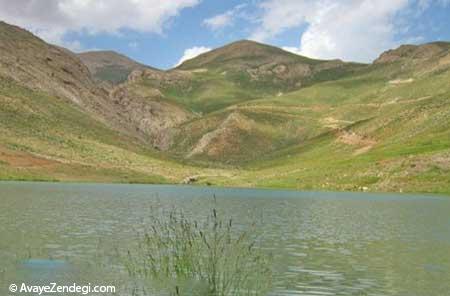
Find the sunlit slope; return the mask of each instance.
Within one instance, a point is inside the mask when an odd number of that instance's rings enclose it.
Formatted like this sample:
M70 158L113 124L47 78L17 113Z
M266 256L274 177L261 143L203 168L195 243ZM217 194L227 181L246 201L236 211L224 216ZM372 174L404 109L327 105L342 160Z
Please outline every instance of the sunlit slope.
M160 101L157 96L142 96L128 91L127 87L108 90L98 86L92 79L87 68L76 55L65 49L50 45L23 29L0 22L0 47L2 51L0 58L0 179L53 180L123 182L180 182L187 176L199 174L199 169L177 164L153 148L166 141L156 137L167 127L190 114L167 102Z
M169 152L179 158L184 158L189 161L196 163L212 162L216 164L220 163L235 166L241 166L254 161L281 149L301 143L310 138L317 136L326 131L316 119L313 114L301 108L292 108L288 110L273 106L261 108L233 107L218 111L192 120L182 124L179 128L183 137L178 137Z
M431 57L411 58L403 57L399 60L373 65L365 72L357 76L319 84L275 98L259 100L240 105L237 109L256 110L275 108L292 114L296 110L304 110L314 118L305 128L316 130L316 136L310 137L299 143L260 157L247 167L251 172L243 175L242 182L248 185L305 188L320 188L346 190L415 191L434 192L450 192L450 62L447 43L437 45L445 50ZM319 123L323 126L317 129Z
M296 55L274 47L249 41L239 41L199 56L168 72L146 67L135 69L135 62L114 55L106 62L104 54L90 56L88 64L104 66L123 63L130 73L123 83L112 85L94 78L78 56L67 50L50 45L22 29L0 22L0 136L0 179L169 183L194 182L201 184L338 190L450 192L450 44L443 42L420 45L405 45L382 54L374 63L366 65L337 61L320 61ZM110 74L125 75L112 70Z
M147 183L180 182L184 177L197 173L195 169L178 165L170 161L162 159L153 152L142 145L136 140L124 136L110 129L100 122L89 117L68 101L22 87L10 80L1 78L0 83L0 179L49 180L67 180L115 182L143 182Z
M435 97L448 91L448 67L445 63L446 56L441 57L438 55L431 58L383 63L379 63L359 69L354 75L332 81L319 83L282 95L239 103L187 122L181 125L184 136L178 139L172 150L179 157L185 157L192 161L211 161L239 165L245 165L256 160L258 163L263 158L281 154L289 147L303 144L329 134L334 134L343 128L347 128L368 121L374 122L380 120L385 123L397 120L396 114L415 106L415 102L426 104ZM388 137L388 131L381 130L380 133ZM373 143L368 139L362 143ZM404 129L402 123L399 128ZM392 114L387 112L395 110Z
M163 94L187 106L196 112L207 113L221 109L240 102L266 97L279 95L283 93L322 81L333 80L350 74L364 66L353 63L345 63L339 60L327 61L316 60L296 55L278 48L250 41L243 40L233 43L204 54L185 62L178 67L168 72L168 76L178 74L178 78L167 80L162 83L159 77L146 76L146 83L151 86L157 85Z

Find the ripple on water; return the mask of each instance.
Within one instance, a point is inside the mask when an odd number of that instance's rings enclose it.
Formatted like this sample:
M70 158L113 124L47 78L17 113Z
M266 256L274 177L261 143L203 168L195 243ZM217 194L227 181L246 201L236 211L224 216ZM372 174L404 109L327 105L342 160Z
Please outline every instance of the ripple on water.
M0 262L11 264L29 254L32 258L54 258L67 260L62 262L52 260L21 262L19 269L32 271L36 274L51 274L57 270L72 273L71 265L92 261L101 252L114 247L126 249L130 241L135 237L136 231L151 214L175 207L183 209L187 216L199 219L211 210L213 193L217 198L216 206L223 215L232 217L237 227L242 229L255 222L262 239L262 248L274 254L275 286L273 295L289 295L384 296L389 295L440 296L447 295L450 288L450 199L434 198L426 196L376 195L336 193L305 193L268 190L250 190L168 186L150 186L14 183L0 183L0 225ZM84 277L100 279L112 277L111 267L104 270L85 268L83 272ZM4 278L11 279L16 275L8 269Z

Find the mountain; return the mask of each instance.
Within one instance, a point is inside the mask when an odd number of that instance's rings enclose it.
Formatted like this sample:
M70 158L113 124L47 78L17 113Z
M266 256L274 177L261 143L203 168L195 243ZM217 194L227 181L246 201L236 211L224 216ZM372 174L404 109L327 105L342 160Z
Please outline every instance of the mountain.
M297 188L301 189L431 192L450 193L450 43L441 42L419 45L404 45L381 54L372 64L315 60L293 54L274 47L250 41L239 41L196 57L171 70L164 71L141 65L110 52L78 56L65 49L50 45L22 29L0 22L0 179L178 183L186 180L204 184L231 186ZM111 70L110 74L122 77L119 84L110 84L94 73L102 73L103 69Z
M25 30L2 23L0 27L2 55L0 72L3 76L12 80L22 86L54 96L68 100L95 119L102 122L110 128L128 136L136 138L145 143L159 149L166 147L170 140L168 128L191 117L190 112L170 102L162 102L160 91L149 88L146 89L147 93L143 95L132 91L126 86L104 86L92 77L87 67L78 56L65 49L50 45ZM103 53L94 57L109 57L111 62L133 65L138 65L130 60L113 53ZM87 55L91 57L89 65L97 69L102 69L99 65L104 65L106 61L93 62L92 54ZM150 71L161 72L148 67L141 66L141 69ZM86 55L82 55L85 62Z
M309 83L322 79L329 80L333 74L340 75L358 66L356 63L346 63L339 60L323 61L325 60L315 60L288 52L276 47L271 46L248 40L241 40L203 54L195 58L186 61L176 68L183 70L192 70L205 69L223 72L230 72L237 76L249 76L246 78L253 82L264 82L281 87L290 88L297 88Z
M328 61L315 60L293 54L278 48L251 41L244 40L236 42L203 54L185 62L168 73L183 73L188 81L189 87L179 83L161 85L160 90L167 96L191 109L196 112L209 113L240 102L277 95L314 84L318 82L336 79L350 74L364 67L364 65L353 63L346 63L338 60ZM147 77L146 82L151 85L159 82Z
M132 71L145 69L150 67L141 64L123 55L113 51L90 51L88 52L79 53L78 56L81 60L88 68L94 78L100 81L105 81L116 84L126 81L129 75Z
M365 188L380 190L401 190L430 191L431 189L448 190L446 173L449 168L447 135L450 128L448 119L449 102L445 99L450 90L447 82L449 77L448 52L444 43L414 46L415 50L406 56L392 51L384 53L372 64L366 65L336 61L318 61L295 55L276 48L249 41L241 41L198 56L167 72L144 71L133 77L133 83L146 87L157 88L166 98L190 109L197 115L177 126L177 135L166 151L178 160L209 166L226 166L243 168L236 180L220 180L205 177L205 182L235 185L265 186L307 188L319 187L346 190ZM277 71L256 71L268 63L272 67L286 67L287 76L278 76ZM398 61L385 59L389 55L402 56ZM252 80L252 73L263 73ZM309 71L293 71L305 67ZM325 76L321 71L332 71ZM304 81L297 85L291 81ZM258 86L258 80L265 82Z
M58 99L85 113L106 125L123 132L127 131L130 134L135 134L135 128L124 122L121 115L111 100L107 90L99 86L91 76L89 70L75 54L66 49L48 44L27 31L0 21L0 46L2 53L0 60L0 75L4 81L11 85L30 90L34 93L42 93Z
M75 104L85 109L92 111L98 107L103 110L105 105L97 106L93 103L97 98L100 91L95 84L90 78L88 69L84 65L74 54L65 49L50 45L23 29L0 22L0 47L2 51L0 73L3 77L7 77L14 81L35 91L42 91L57 96L67 98ZM103 102L98 102L99 105Z
M407 54L400 54L405 47L384 53L375 62L358 73L337 80L320 83L276 97L252 101L236 108L234 112L242 111L255 113L269 111L272 118L277 114L289 117L294 124L284 127L295 126L308 135L303 138L295 137L297 143L260 156L247 167L252 170L247 177L248 182L258 186L317 188L317 184L324 188L351 190L357 189L387 191L448 191L450 178L450 84L450 68L448 43L433 43L413 47ZM387 56L401 56L398 60L385 60Z
M25 30L5 23L0 23L0 48L2 53L0 57L0 179L20 179L108 181L161 182L166 180L183 178L191 169L187 167L174 169L178 164L162 160L153 147L164 141L154 138L156 131L149 132L147 126L157 126L159 131L170 125L170 117L184 116L183 111L169 103L161 102L158 96L140 96L136 94L127 94L126 89L117 88L105 89L98 85L78 56L65 49L48 44ZM161 113L170 115L161 119Z

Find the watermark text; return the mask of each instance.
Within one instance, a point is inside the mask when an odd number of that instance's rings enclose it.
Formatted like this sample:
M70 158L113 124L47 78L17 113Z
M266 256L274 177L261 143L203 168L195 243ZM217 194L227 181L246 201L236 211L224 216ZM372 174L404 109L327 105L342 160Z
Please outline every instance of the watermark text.
M27 293L34 295L59 294L65 293L68 294L72 293L82 295L88 295L98 293L110 293L112 294L116 292L115 286L109 285L94 285L90 284L84 285L79 285L75 283L68 285L60 285L56 283L51 283L44 285L31 285L24 283L18 284L11 284L9 287L9 292L14 293L26 294Z

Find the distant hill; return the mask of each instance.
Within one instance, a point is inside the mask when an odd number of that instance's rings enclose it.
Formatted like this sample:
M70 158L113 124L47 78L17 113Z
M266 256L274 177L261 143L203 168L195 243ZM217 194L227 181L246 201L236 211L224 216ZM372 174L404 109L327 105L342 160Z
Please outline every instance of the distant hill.
M51 45L20 28L0 22L0 179L29 180L58 180L112 182L179 183L188 180L203 184L254 187L272 187L323 190L431 192L450 193L450 43L438 42L420 45L406 45L384 52L371 64L316 60L294 54L272 46L245 40L236 42L214 50L187 61L174 69L164 71L141 65L115 52L94 52L77 55L65 49Z
M183 63L176 69L187 70L206 69L223 73L228 77L237 81L240 79L247 79L249 83L259 86L268 85L277 90L290 90L306 86L320 81L331 80L339 78L360 68L365 65L354 63L347 63L340 60L320 60L312 59L291 53L276 47L271 46L248 40L241 40L213 50Z
M178 83L171 84L167 83L160 88L163 93L197 112L208 112L215 111L230 105L249 100L276 95L311 85L318 82L336 79L352 73L365 66L354 63L346 63L338 60L328 61L314 60L291 53L275 47L251 41L243 40L216 49L189 60L169 72L183 72L190 75L190 84L188 88ZM149 77L148 83L159 83Z
M141 64L119 53L112 51L90 51L77 54L83 63L88 67L94 78L100 81L105 81L116 84L126 81L130 73L134 70L145 69L150 67Z

